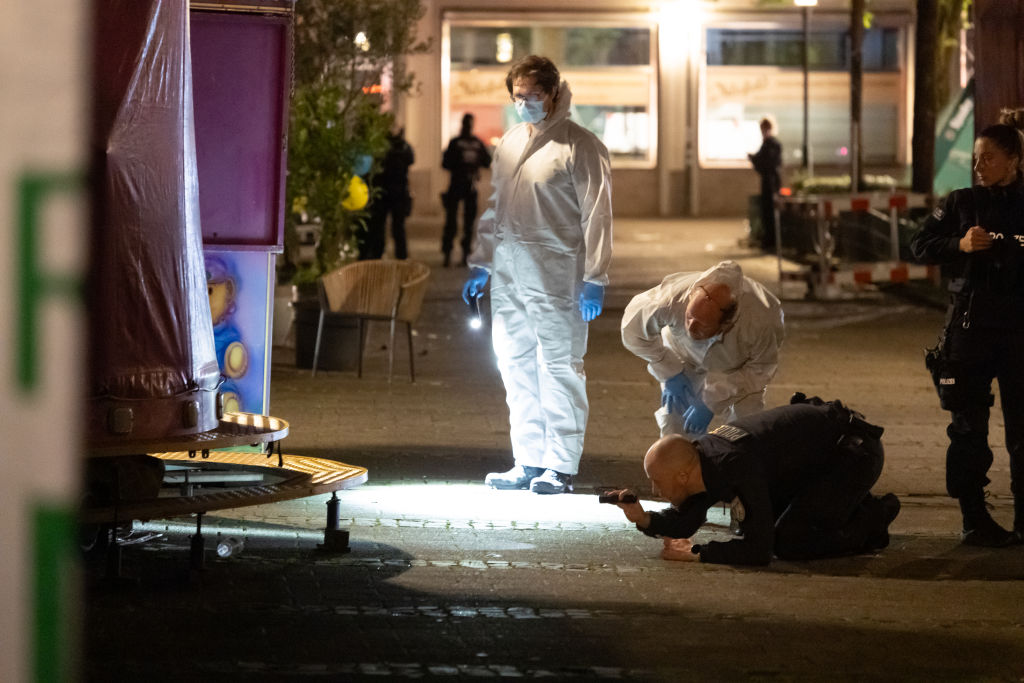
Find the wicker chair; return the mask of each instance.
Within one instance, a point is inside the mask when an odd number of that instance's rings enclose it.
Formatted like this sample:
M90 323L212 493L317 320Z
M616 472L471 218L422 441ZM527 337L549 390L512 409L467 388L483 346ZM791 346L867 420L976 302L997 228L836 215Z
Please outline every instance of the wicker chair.
M312 369L312 375L316 374L324 323L326 316L355 317L358 321L358 377L362 376L363 355L366 323L373 320L390 322L388 377L390 382L393 370L396 322L406 323L410 375L411 381L415 381L414 357L412 327L420 315L430 273L428 266L419 262L403 260L367 260L345 265L323 276L319 282L320 310Z

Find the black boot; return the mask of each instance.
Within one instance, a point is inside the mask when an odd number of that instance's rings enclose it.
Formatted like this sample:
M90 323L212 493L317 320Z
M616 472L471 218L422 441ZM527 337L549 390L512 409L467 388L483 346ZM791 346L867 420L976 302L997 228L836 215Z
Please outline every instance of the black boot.
M450 268L450 252L446 251L447 252L443 252L443 268Z
M898 498L894 493L889 493L873 501L877 507L879 527L874 535L868 538L865 547L865 552L876 552L887 547L890 541L888 532L888 528L898 515L902 506Z
M1019 496L1015 496L1015 505L1014 503L1015 512L1013 532L1016 544L1024 544L1024 499Z
M986 507L983 492L976 492L971 494L959 497L959 502L964 519L962 541L963 545L998 548L1007 546L1015 542L1017 536L1012 532L1006 530L993 520Z

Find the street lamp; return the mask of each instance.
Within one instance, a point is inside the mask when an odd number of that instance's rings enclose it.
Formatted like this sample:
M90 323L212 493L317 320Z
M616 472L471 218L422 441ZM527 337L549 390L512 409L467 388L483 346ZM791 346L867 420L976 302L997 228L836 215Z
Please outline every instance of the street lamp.
M809 28L811 8L817 5L817 0L794 0L794 4L802 9L802 28L803 36L801 52L803 77L803 122L801 160L801 167L806 170L809 177L813 172L813 165L810 158L809 145Z

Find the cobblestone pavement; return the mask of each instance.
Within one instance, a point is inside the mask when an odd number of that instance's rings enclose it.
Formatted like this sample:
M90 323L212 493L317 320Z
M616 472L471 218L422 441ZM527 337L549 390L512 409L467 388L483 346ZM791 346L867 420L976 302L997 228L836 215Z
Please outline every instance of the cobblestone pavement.
M599 485L631 485L649 497L640 458L656 434L652 415L660 396L655 382L618 341L618 322L628 298L674 271L704 268L724 258L737 258L747 273L777 288L776 261L738 247L739 222L634 220L617 223L615 262L605 312L591 327L587 367L591 412L586 449L574 495L543 497L524 492L492 492L480 485L485 473L509 465L507 410L486 333L470 331L458 290L466 270L436 268L416 340L417 382L408 382L405 343L398 343L394 378L386 380L386 326L372 328L363 379L352 373L297 370L288 349L275 349L270 412L292 423L285 452L331 458L369 467L370 482L342 495L342 525L352 534L350 554L320 554L326 496L222 512L204 519L206 538L239 537L245 548L226 560L210 555L204 572L187 571L189 519L154 520L136 530L160 532L160 539L124 548L124 571L132 580L113 587L88 565L82 677L88 681L365 680L499 677L652 680L881 680L1024 681L1024 547L992 551L959 546L957 509L943 494L944 420L922 365L921 348L932 343L943 314L884 292L827 302L786 299L787 339L768 405L783 404L794 390L845 400L885 427L886 466L876 491L895 491L904 503L888 548L877 555L749 569L668 563L658 558L659 542L638 534L612 506L599 506L591 493ZM1009 524L1012 510L1001 419L994 415L991 432L996 455L989 498L996 518ZM412 256L439 266L434 225L413 225ZM728 535L727 510L716 509L701 537Z

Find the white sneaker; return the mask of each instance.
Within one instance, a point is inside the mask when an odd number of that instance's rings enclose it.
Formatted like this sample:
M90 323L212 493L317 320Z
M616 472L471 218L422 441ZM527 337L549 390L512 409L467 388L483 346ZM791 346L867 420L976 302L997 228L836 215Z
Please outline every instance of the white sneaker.
M542 494L556 494L573 492L572 475L564 474L551 469L545 469L541 475L533 479L530 483L530 490L535 493Z
M498 472L489 473L485 478L485 484L496 489L504 490L527 489L530 485L531 481L540 476L543 472L542 468L527 466L517 465L505 472L497 473Z

